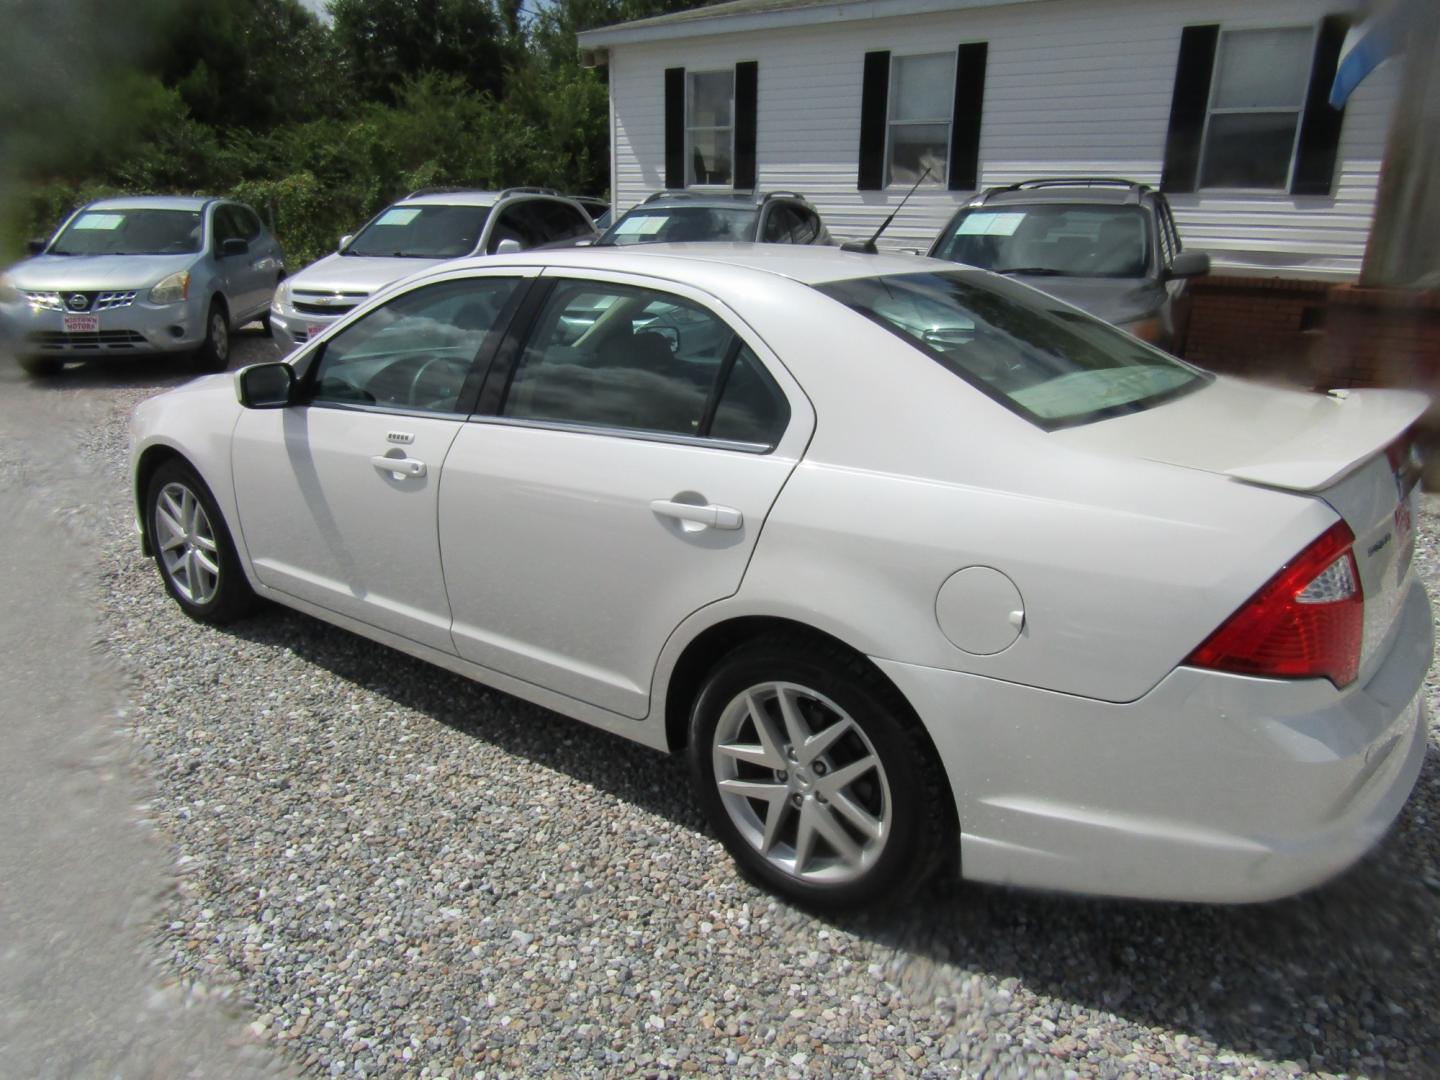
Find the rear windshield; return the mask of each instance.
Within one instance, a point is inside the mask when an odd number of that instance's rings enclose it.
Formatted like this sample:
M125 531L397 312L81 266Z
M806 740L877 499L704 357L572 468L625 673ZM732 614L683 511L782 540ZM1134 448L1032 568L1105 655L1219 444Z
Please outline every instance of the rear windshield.
M81 212L69 223L48 250L49 254L70 255L118 254L122 255L195 253L200 251L203 235L203 212L196 210L106 208Z
M1131 206L1051 205L977 207L962 212L950 225L934 252L935 257L1005 273L1099 277L1142 277L1150 266L1149 220L1142 208Z
M1145 409L1205 384L1210 376L1097 319L1026 286L969 270L864 278L817 285L817 289L882 326L1012 410L1046 429L1071 426Z
M343 254L358 256L446 259L468 255L476 248L490 208L481 206L422 205L390 207L370 222L346 247Z
M753 241L757 212L753 207L731 208L690 206L629 211L599 242L606 245L626 245L653 242Z

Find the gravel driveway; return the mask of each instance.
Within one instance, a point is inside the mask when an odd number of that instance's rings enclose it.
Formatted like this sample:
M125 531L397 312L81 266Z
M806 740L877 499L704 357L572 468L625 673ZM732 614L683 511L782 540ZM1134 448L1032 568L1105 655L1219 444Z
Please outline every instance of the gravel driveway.
M1237 908L1095 901L946 883L889 914L826 921L778 903L740 880L702 822L680 764L278 607L224 631L185 620L132 540L124 464L127 410L156 387L158 369L82 370L54 392L98 395L113 407L104 421L77 432L79 467L102 475L109 495L90 511L101 554L95 589L107 651L128 679L136 757L154 791L149 814L173 843L180 888L156 941L176 973L199 984L230 986L253 1006L252 1032L316 1074L434 1077L731 1073L759 1076L1279 1076L1299 1073L1440 1076L1440 747L1434 734L1417 793L1383 847L1343 879L1295 901ZM1426 499L1417 556L1432 587L1440 583L1440 500ZM239 341L241 363L268 348L257 338Z

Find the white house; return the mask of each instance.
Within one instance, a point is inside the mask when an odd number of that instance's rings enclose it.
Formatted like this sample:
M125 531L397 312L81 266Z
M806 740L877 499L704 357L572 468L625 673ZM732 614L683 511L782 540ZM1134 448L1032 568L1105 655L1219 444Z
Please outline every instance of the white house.
M1360 272L1398 79L1393 63L1377 70L1337 113L1326 103L1343 38L1356 12L1347 0L736 0L711 6L580 34L581 48L610 71L613 201L623 211L660 188L795 189L814 201L836 237L867 237L895 207L926 164L933 172L880 242L890 248L925 247L957 207L978 189L1037 177L1120 176L1163 187L1188 247L1209 252L1219 273L1348 281Z

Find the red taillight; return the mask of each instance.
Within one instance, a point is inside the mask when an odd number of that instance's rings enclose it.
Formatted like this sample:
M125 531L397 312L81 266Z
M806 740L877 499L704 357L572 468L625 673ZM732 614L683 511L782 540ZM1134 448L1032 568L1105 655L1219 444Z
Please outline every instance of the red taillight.
M1357 678L1363 637L1364 607L1363 594L1352 548L1355 537L1345 522L1340 520L1292 560L1186 659L1185 664L1250 675L1287 678L1327 677L1340 688Z

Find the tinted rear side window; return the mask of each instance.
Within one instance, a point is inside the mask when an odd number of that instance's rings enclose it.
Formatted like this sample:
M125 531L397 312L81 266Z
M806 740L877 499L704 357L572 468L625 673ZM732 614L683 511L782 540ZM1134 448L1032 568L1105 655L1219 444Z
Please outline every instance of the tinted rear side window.
M817 286L818 290L879 324L1004 405L1042 427L1052 429L1140 411L1205 384L1209 376L1118 329L1025 286L987 275L959 271L855 279Z

